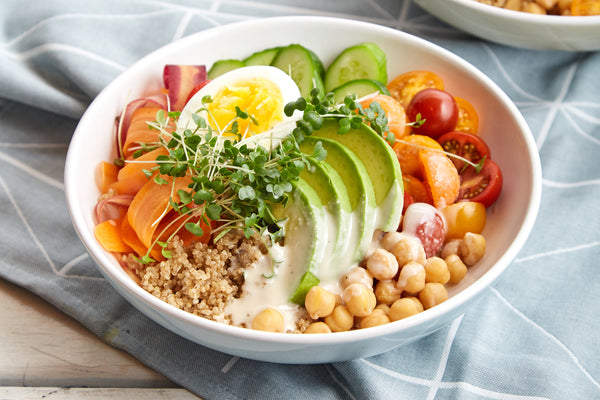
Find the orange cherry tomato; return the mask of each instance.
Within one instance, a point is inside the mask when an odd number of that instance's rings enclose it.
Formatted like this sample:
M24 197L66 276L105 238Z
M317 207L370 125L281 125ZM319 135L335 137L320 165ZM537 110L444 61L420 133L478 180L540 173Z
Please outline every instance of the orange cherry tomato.
M456 125L455 130L476 135L478 132L479 118L477 113L475 109L470 102L462 98L458 97L454 97L458 107L458 121Z
M430 148L436 150L442 154L443 148L436 140L430 137L422 135L415 135L413 134L395 142L393 148L398 158L401 168L403 174L411 175L421 179L421 162L419 156L419 150Z
M391 96L397 100L403 106L405 110L416 93L426 88L434 88L442 90L444 89L444 84L442 79L436 74L430 71L420 70L415 70L404 73L398 76L389 82L387 86Z
M390 132L398 139L408 135L410 132L410 127L406 125L406 114L404 109L397 100L387 95L379 94L369 98L361 102L361 104L365 109L373 102L377 102L382 107L386 114L388 121L388 127Z
M571 4L571 14L574 16L583 16L596 15L600 15L600 0L573 0Z
M457 200L461 186L461 182L459 174L452 161L445 154L436 151L420 150L419 156L422 166L422 174L424 178L424 183L431 193L433 204L436 208L441 209L453 203Z
M430 193L424 183L419 179L414 176L406 174L403 174L402 176L404 191L410 195L411 199L415 202L421 202L431 204L433 204L432 198Z

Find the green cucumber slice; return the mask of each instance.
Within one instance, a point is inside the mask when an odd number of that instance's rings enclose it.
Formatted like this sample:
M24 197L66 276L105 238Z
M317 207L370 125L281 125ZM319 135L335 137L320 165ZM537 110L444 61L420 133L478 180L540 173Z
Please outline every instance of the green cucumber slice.
M328 92L345 83L357 79L372 79L381 82L387 82L387 65L386 56L382 49L375 43L367 42L348 47L338 55L327 69L324 82L325 88Z
M357 99L374 93L378 93L386 95L389 95L389 91L384 84L378 81L370 79L355 79L345 83L332 90L336 104L340 104L343 103L345 97L349 95L356 95Z
M246 66L244 62L239 60L233 59L222 59L224 60L219 60L215 62L207 74L207 78L211 80L223 74L232 70Z
M246 66L261 65L271 65L271 64L277 53L281 47L275 47L256 52L250 55L250 56L243 60Z
M321 93L324 93L323 79L322 79L324 68L322 63L314 53L306 48L298 44L294 44L280 48L271 65L280 69L287 73L295 81L299 88L302 96L306 98L310 98L310 93L314 87L319 89Z

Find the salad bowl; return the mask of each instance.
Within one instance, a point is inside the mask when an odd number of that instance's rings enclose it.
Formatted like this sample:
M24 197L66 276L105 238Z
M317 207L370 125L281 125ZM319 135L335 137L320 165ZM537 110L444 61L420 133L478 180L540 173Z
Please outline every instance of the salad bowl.
M241 357L272 362L302 364L331 362L361 358L381 353L423 337L443 327L464 313L509 266L530 233L539 207L541 188L541 169L533 137L524 119L510 99L484 74L457 56L431 43L400 31L368 23L327 17L277 17L236 23L215 28L186 37L157 50L140 60L119 76L97 96L79 122L68 151L65 170L65 188L69 212L78 235L102 273L120 294L144 314L166 328L185 338L207 347ZM111 160L115 150L114 121L128 101L160 89L164 64L204 64L208 68L218 60L244 57L263 49L297 43L310 49L319 56L326 67L343 48L366 41L378 44L387 55L388 76L392 77L409 70L431 70L443 77L447 88L458 96L469 99L480 115L481 136L485 138L504 174L504 187L501 196L488 211L488 220L484 233L488 244L485 258L469 270L467 277L449 291L448 300L417 315L381 326L339 333L307 335L265 332L242 328L208 320L173 307L145 291L132 280L112 254L104 251L94 237L94 208L100 195L93 178L96 166L102 161ZM267 36L265 32L278 32Z

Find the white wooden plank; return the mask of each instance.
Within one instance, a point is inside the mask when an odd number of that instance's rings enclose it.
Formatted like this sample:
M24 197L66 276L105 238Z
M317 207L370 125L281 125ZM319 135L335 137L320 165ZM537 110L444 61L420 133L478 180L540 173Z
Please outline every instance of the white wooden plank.
M78 386L101 387L168 387L177 387L164 377L151 370L126 353L111 347L96 337L78 323L38 297L23 289L0 279L0 359L0 386L58 386L63 387Z
M117 399L140 400L161 400L165 399L174 400L196 400L200 398L183 389L146 389L84 388L69 388L47 387L40 388L24 387L0 387L0 400L16 399L25 400L40 400L44 399L59 400L112 400Z

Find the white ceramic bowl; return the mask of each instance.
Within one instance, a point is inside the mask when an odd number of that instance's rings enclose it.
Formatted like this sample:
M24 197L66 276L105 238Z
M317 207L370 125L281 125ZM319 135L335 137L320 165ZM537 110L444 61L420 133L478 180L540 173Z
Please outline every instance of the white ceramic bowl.
M566 16L540 15L517 11L508 10L480 3L474 0L414 0L418 5L433 15L458 29L462 30L484 39L507 45L531 49L550 50L583 51L592 51L600 49L600 16Z
M462 314L508 266L524 243L532 227L539 205L541 189L541 173L537 150L527 124L513 103L489 78L465 61L435 45L397 30L361 22L323 17L282 17L237 23L216 28L187 37L158 50L142 59L121 75L98 95L81 119L72 139L66 161L65 180L66 196L73 223L82 241L104 275L125 298L152 319L180 335L210 348L246 358L285 363L321 363L359 358L381 353L434 332ZM167 63L204 63L210 67L215 60L226 58L240 58L260 49L299 42L316 52L327 66L341 49L365 41L377 42L387 52L389 77L414 69L430 69L442 76L449 91L456 95L470 100L480 113L481 133L491 147L494 159L503 169L505 183L503 193L489 214L489 221L484 233L488 241L488 250L484 260L470 270L468 277L452 292L449 300L414 317L375 328L323 335L301 335L260 332L213 322L180 310L157 299L135 284L121 268L112 255L104 251L95 240L93 210L99 193L93 179L95 166L102 160L110 160L114 153L113 122L126 102L160 86L163 65Z

